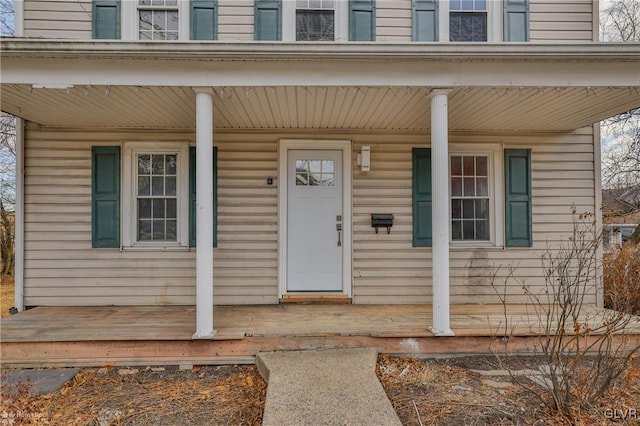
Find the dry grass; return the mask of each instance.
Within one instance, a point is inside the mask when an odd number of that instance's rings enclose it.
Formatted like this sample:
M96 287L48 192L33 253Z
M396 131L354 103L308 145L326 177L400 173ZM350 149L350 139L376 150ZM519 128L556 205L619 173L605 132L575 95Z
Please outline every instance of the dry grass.
M630 244L626 244L611 251L605 254L603 271L604 279L604 291L605 307L637 315L640 315L640 246L634 246Z
M515 385L509 376L485 377L471 370L487 370L498 369L497 361L491 357L468 357L449 359L433 359L427 360L402 357L380 356L377 372L385 390L404 425L561 425L570 423L554 412L549 410L522 388ZM620 418L624 412L630 417L615 422L621 425L637 425L640 418L640 361L635 360L625 377L616 383L599 403L588 412L574 413L570 425L596 425L609 424L606 417L615 411ZM532 366L536 363L535 358L525 359L524 363ZM489 384L488 380L501 383L504 388Z
M14 306L14 280L12 276L6 276L1 278L0 283L0 318L5 317L10 315L9 309Z
M55 393L42 396L29 395L27 386L21 386L14 395L4 394L0 405L0 413L19 413L23 416L15 424L38 425L207 425L257 425L261 423L266 393L266 384L253 366L222 366L218 367L197 367L183 372L174 367L167 367L162 371L117 368L85 369ZM379 356L377 373L403 425L569 425L567 420L548 410L530 395L512 383L509 377L485 377L471 370L487 370L499 368L493 357L469 357L425 360L403 357ZM571 425L599 425L610 424L606 417L616 412L619 417L636 413L635 418L617 419L617 425L637 425L640 414L640 361L636 359L624 378L616 382L598 405L587 412L573 413ZM518 359L518 365L535 366L536 359ZM488 379L502 383L504 388L487 383Z
M21 416L17 424L38 425L180 425L184 424L205 425L261 425L266 393L266 384L253 366L220 366L216 367L197 367L192 370L181 371L174 367L167 367L162 371L114 368L84 369L57 392L42 396L29 395L24 386L13 396L8 395L5 388L0 408L0 413L17 413ZM136 371L136 374L120 374L124 372Z

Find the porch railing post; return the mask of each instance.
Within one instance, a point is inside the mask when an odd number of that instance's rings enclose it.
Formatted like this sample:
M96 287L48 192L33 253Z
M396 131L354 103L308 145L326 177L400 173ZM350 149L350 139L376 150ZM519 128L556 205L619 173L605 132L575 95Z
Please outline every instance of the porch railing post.
M450 327L449 296L449 233L450 226L449 213L448 166L449 162L448 153L448 89L436 89L431 92L431 150L432 172L432 257L433 319L431 331L437 336L453 336L454 334Z
M213 162L213 90L209 88L194 88L196 95L196 247L196 331L192 338L197 339L211 339L215 334L213 316Z

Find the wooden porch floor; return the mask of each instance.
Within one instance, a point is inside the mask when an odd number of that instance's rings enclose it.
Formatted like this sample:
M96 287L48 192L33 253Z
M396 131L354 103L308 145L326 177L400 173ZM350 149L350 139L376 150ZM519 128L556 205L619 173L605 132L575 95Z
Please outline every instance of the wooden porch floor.
M218 332L213 341L192 341L192 335L195 329L195 307L185 306L87 307L39 307L0 320L1 361L4 366L73 365L193 362L250 362L257 351L342 347L377 346L382 353L489 352L490 336L504 335L505 316L501 305L456 305L451 307L451 326L457 337L436 339L428 330L432 314L431 305L300 305L282 304L251 306L215 306L214 323ZM536 335L540 329L539 319L531 306L514 305L507 308L510 334L523 337ZM596 319L605 311L589 305L584 311L584 315ZM640 336L640 322L628 330L636 336Z

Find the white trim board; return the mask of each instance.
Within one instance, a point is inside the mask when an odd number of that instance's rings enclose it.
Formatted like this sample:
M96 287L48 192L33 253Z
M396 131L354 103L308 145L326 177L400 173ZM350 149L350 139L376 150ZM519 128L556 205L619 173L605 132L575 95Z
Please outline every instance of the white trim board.
M287 180L288 176L287 157L288 151L293 149L328 150L342 150L343 154L343 264L342 278L343 288L342 293L348 297L352 297L352 171L352 142L348 140L283 139L282 139L278 141L279 161L278 200L278 299L282 298L287 292L287 209L288 203Z

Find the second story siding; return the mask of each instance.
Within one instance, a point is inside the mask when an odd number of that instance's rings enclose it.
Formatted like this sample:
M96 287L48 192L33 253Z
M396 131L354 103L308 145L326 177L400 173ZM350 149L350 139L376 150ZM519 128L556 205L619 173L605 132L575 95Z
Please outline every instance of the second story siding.
M593 15L594 6L592 0L532 0L530 6L530 21L531 41L544 42L554 41L571 42L589 42L593 40Z
M219 15L218 19L219 39L231 41L237 40L248 41L252 41L254 37L254 8L253 1L247 0L219 0Z
M591 42L593 38L594 0L530 0L529 15L529 33L531 42ZM24 36L34 38L92 39L92 0L24 0ZM413 17L411 0L376 0L375 5L375 40L380 43L391 42L411 42L413 38ZM217 0L217 39L225 41L252 41L254 37L254 0ZM493 31L492 26L502 26L501 2L495 2L491 5L496 9L495 13L488 13L488 32ZM502 28L494 30L497 40L501 40ZM337 5L348 0L336 0ZM130 34L134 34L136 30L130 30ZM294 0L281 0L287 3ZM288 25L285 18L283 25ZM188 18L180 22L188 22ZM439 12L447 14L446 10Z
M376 41L381 42L408 42L412 41L412 7L410 1L405 1L383 0L376 3Z
M92 0L24 0L24 37L41 38L82 39L92 39Z

